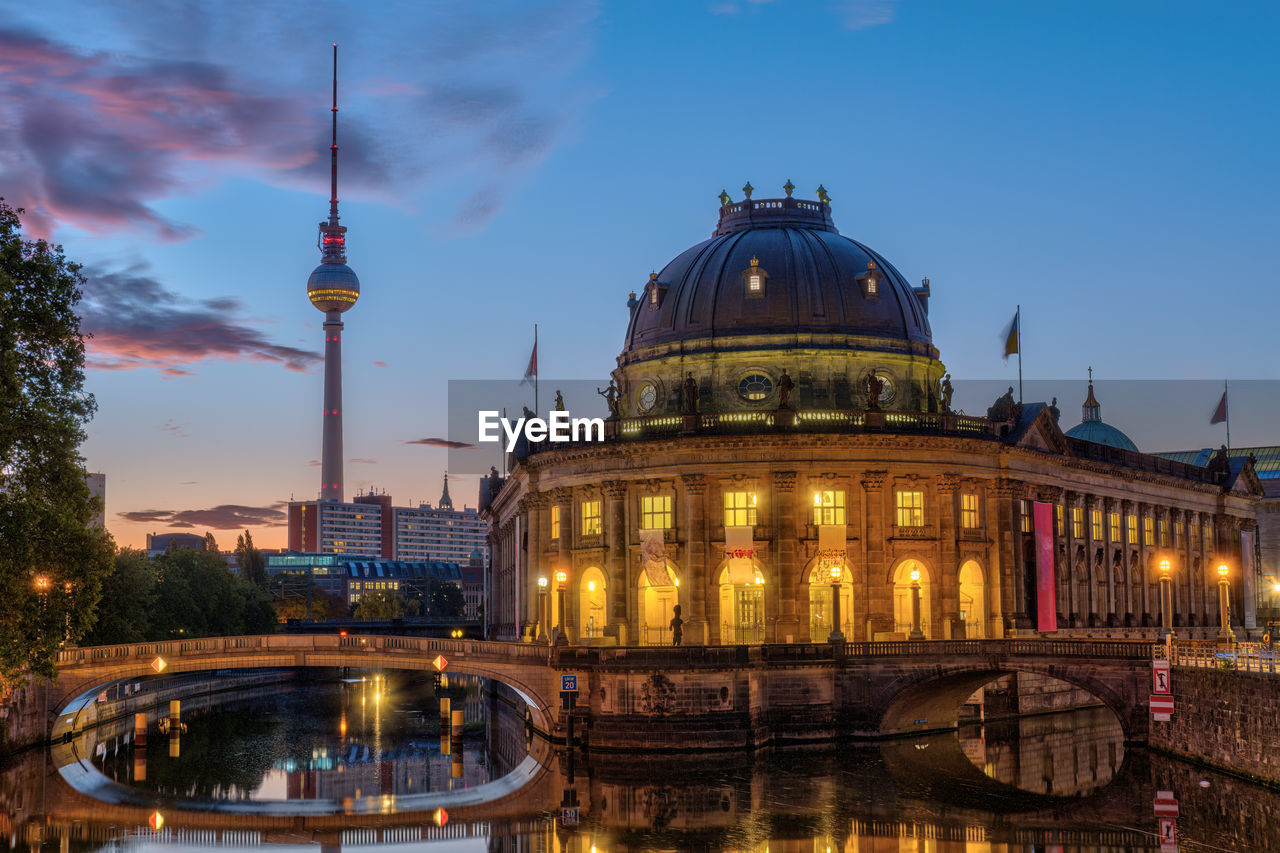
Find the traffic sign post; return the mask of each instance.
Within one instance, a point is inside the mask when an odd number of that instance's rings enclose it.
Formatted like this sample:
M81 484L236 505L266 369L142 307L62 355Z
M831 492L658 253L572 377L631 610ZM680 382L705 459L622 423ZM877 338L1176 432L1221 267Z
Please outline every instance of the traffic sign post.
M567 693L578 693L578 676L575 674L561 674L562 682L561 691Z
M1170 661L1166 660L1153 660L1152 665L1153 665L1152 674L1153 678L1152 693L1156 695L1171 695Z
M1174 710L1174 698L1170 696L1151 695L1150 700L1150 708L1154 719L1158 721L1169 721Z

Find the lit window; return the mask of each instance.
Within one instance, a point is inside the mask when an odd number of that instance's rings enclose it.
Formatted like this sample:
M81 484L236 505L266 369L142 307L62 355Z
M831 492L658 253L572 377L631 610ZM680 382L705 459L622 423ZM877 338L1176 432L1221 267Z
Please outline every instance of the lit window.
M1127 515L1127 532L1128 544L1138 544L1138 520L1137 515L1132 513Z
M1184 531L1185 527L1183 522L1180 521L1176 522L1174 530L1175 534L1175 547L1181 549L1184 545L1185 534Z
M752 257L749 267L742 272L745 289L745 296L749 299L758 299L764 297L765 285L768 273L759 266L758 258Z
M1121 543L1121 515L1117 512L1113 512L1109 514L1110 541L1113 543Z
M1143 533L1144 545L1150 546L1154 544L1154 523L1152 517L1143 517Z
M814 492L814 525L846 524L845 506L845 490L820 490Z
M1214 548L1214 539L1213 528L1211 524L1204 524L1204 547L1206 552L1212 552Z
M920 527L924 525L923 501L923 491L896 491L896 521L898 527Z
M773 387L772 381L768 376L756 373L746 375L739 381L738 392L741 398L748 401L760 401L766 399L772 393Z
M1159 522L1159 547L1168 547L1169 543L1169 532L1167 519L1161 519Z
M867 292L870 296L878 293L878 280L873 277L869 277L867 281Z
M1198 524L1193 523L1188 525L1188 531L1190 539L1190 548L1194 551L1199 549L1199 538L1200 528Z
M1020 520L1020 531L1024 534L1030 534L1034 532L1034 527L1033 518L1031 510L1031 502L1024 499L1019 500Z
M961 494L961 514L960 512L961 527L965 529L975 529L979 527L978 510L978 500L976 494Z
M1056 536L1064 536L1065 534L1064 507L1060 505L1055 505L1055 518Z
M726 491L724 495L725 527L750 526L755 526L757 522L757 509L758 499L755 493L743 491Z
M1072 507L1071 511L1072 531L1072 537L1076 539L1080 539L1084 538L1083 510L1081 507Z
M672 528L672 505L670 496L644 496L642 500L642 529L651 530L664 530Z
M1103 512L1097 508L1090 511L1090 519L1091 537L1092 541L1097 542L1101 541L1103 536Z
M550 508L550 539L554 541L560 539L560 506L554 503Z
M582 527L581 532L583 536L599 535L601 531L601 503L598 499L594 501L583 501L581 505L582 509Z

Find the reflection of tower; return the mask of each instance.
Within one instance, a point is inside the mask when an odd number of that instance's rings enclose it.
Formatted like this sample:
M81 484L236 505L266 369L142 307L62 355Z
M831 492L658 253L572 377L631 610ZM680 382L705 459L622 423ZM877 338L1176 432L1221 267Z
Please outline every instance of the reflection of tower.
M359 297L360 283L354 271L346 265L345 246L345 227L339 225L337 187L338 146L337 141L337 44L333 45L333 88L331 166L331 195L328 221L319 223L319 247L322 252L322 262L310 275L307 285L309 299L316 308L325 313L324 329L325 333L324 403L320 501L344 501L343 470L341 348L342 314L353 306Z

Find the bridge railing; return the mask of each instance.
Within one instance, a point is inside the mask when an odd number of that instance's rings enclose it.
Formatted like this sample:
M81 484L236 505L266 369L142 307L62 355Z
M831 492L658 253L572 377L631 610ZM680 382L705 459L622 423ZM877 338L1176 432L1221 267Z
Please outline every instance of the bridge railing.
M1215 641L1177 639L1173 644L1173 666L1273 675L1280 674L1280 651L1269 650L1258 643L1245 642L1234 646L1224 646Z

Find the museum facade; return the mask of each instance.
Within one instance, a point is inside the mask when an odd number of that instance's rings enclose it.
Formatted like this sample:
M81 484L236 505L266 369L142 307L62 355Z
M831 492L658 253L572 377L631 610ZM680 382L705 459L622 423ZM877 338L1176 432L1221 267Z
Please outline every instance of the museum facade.
M1218 623L1219 565L1227 565L1235 623L1252 626L1257 583L1255 511L1261 489L1249 460L1217 456L1201 467L1063 433L1056 408L1000 397L983 417L951 412L951 386L928 324L929 281L913 287L886 258L836 231L825 190L816 201L794 199L788 182L785 198L722 202L714 236L677 256L630 298L627 340L614 371L605 443L518 446L507 478L495 476L482 485L482 513L491 523L490 626L496 637L608 644L670 644L677 628L685 644L781 643L912 638L1000 637L1033 632L1154 632L1161 619L1159 584L1163 570L1172 588L1172 622L1183 634L1212 634ZM1090 385L1084 419L1099 410Z

